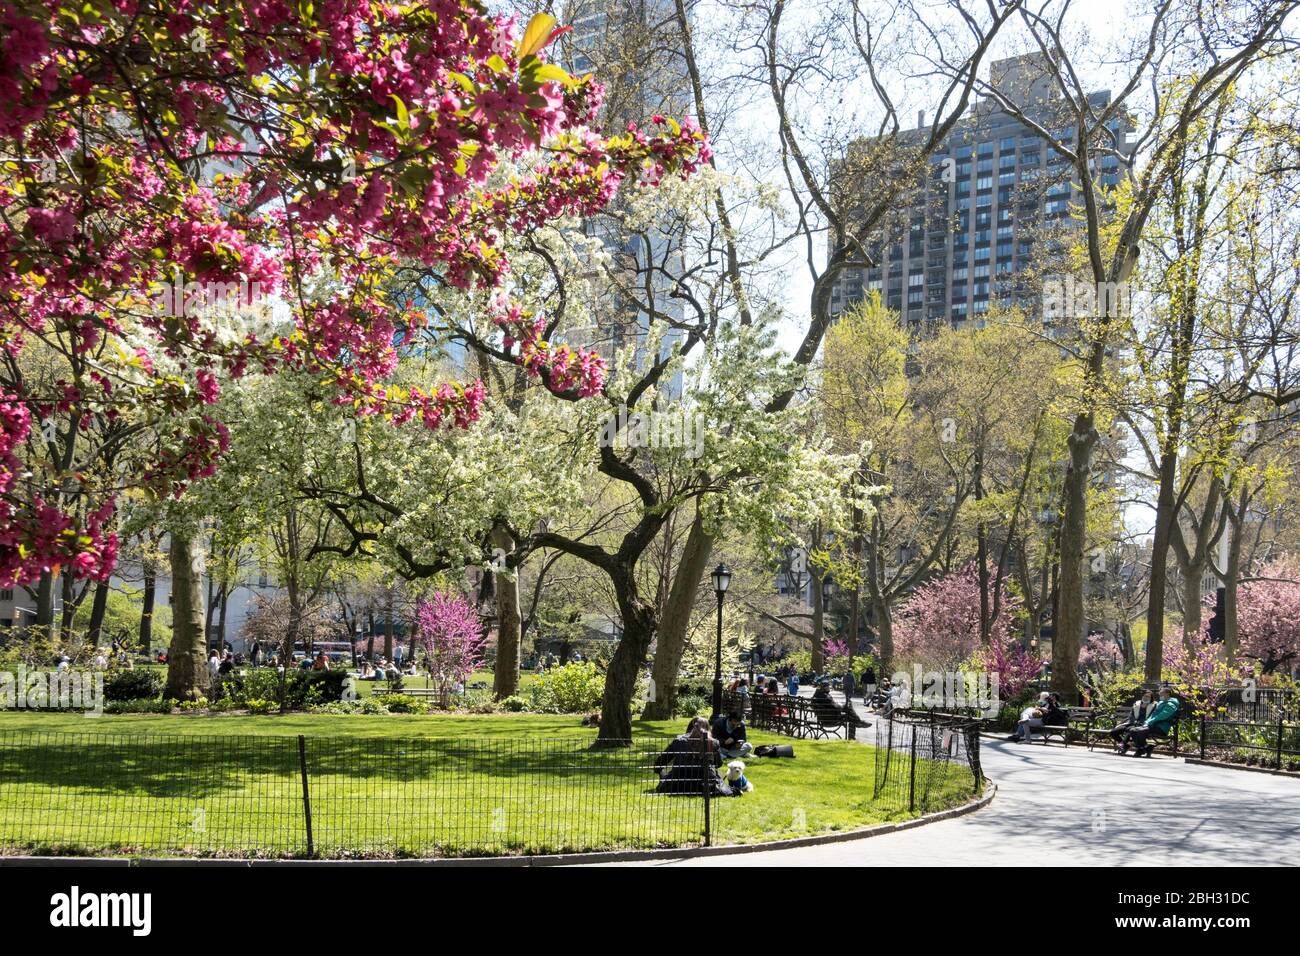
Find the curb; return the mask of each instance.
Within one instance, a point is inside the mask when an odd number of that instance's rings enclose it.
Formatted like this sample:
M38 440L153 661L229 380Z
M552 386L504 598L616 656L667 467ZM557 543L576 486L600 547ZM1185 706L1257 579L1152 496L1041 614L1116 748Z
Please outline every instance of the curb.
M997 793L997 785L986 781L986 791L980 798L959 806L908 820L841 832L753 844L521 856L369 860L243 859L189 858L121 858L13 856L0 858L0 866L211 867L229 868L318 866L331 867L381 866L416 867L510 867L565 866L650 860L667 860L745 854L823 845L871 838L966 815L986 807Z
M1250 772L1261 773L1293 779L1300 779L1300 772L1239 764L1223 761L1219 761L1188 757L1184 757L1184 761L1189 764Z

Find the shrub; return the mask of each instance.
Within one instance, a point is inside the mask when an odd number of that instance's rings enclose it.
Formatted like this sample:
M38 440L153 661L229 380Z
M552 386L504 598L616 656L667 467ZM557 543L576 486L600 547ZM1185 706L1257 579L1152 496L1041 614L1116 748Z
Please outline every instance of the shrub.
M201 697L192 701L182 701L179 705L180 710L184 712L190 712L200 710L206 710L208 706L208 701L206 697Z
M332 669L324 671L311 671L291 670L282 677L276 669L267 667L229 673L213 691L214 698L228 699L246 707L251 700L270 701L278 708L283 694L287 709L302 710L318 704L341 700L348 671L341 669Z
M245 701L244 705L250 714L259 715L269 714L273 709L277 709L277 703L273 700L253 698Z
M600 706L604 688L604 676L592 662L578 662L548 669L532 686L534 709L540 712L555 713L577 713L591 710Z
M133 701L148 698L158 698L161 694L163 686L162 677L158 670L142 668L135 670L121 670L111 673L105 681L104 690L105 701L116 702Z
M424 713L426 709L423 703L419 698L409 695L391 693L376 696L371 699L384 706L389 713Z
M497 705L490 691L476 690L478 691L466 691L460 698L458 702L458 708L473 713L484 714L493 713L497 710Z
M142 699L109 701L105 704L104 711L108 714L122 714L143 713L170 714L176 701L153 698L140 698Z
M512 695L503 699L500 703L500 708L505 711L510 712L519 712L526 711L530 705L530 701L523 697L518 695Z
M350 701L338 701L317 705L310 708L312 713L317 713L341 715L382 715L390 713L388 707L376 698L372 697Z
M680 695L676 698L674 716L679 717L693 717L711 707L711 697L702 694L691 693Z

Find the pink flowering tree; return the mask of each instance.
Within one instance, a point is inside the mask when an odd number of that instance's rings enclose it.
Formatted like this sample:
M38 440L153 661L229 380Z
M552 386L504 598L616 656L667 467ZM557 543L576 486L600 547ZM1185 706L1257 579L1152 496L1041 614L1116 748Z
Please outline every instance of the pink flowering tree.
M978 655L978 665L988 674L996 676L999 696L1002 700L1009 700L1021 692L1029 683L1037 678L1043 669L1044 662L1040 655L1024 647L1015 640L993 642Z
M432 682L438 690L441 707L448 707L453 686L462 683L482 664L485 639L479 614L471 602L459 596L436 593L429 601L421 602L416 611L417 636L425 652L425 662Z
M546 47L562 29L547 15L520 27L474 0L422 0L402 6L350 0L291 5L273 0L116 0L87 4L58 0L0 0L0 345L8 359L0 370L0 585L27 584L59 572L106 579L116 560L113 508L124 485L166 498L213 470L228 444L224 425L212 414L223 377L288 369L310 373L358 415L463 428L476 419L485 393L480 382L398 386L391 380L398 349L426 320L390 281L398 267L414 261L443 284L492 294L496 358L521 366L558 394L583 397L602 389L605 371L599 355L545 338L546 318L526 314L501 291L510 268L499 237L561 215L586 215L604 206L623 183L651 187L666 175L691 172L709 153L696 127L668 119L606 137L592 127L602 90L592 77L574 77L546 59ZM245 310L273 300L289 310L283 328L222 320L211 292L230 289ZM504 161L522 161L522 173L489 179ZM115 455L124 466L114 473L103 465Z
M997 677L999 697L1007 698L1017 693L1042 670L1042 660L1022 647L1012 633L1012 626L1019 604L1013 596L1003 593L998 616L991 622L989 643L983 644L980 633L980 584L974 565L935 579L919 588L901 607L895 623L895 655L901 660L943 670L957 670L970 666Z
M1229 664L1223 643L1200 642L1191 651L1181 642L1172 642L1164 647L1162 653L1162 680L1174 686L1176 695L1185 703L1188 716L1203 712L1212 714L1220 705L1225 695L1224 688L1237 686L1245 675L1241 667Z
M1125 659L1123 650L1112 636L1099 633L1091 633L1081 646L1079 658L1080 669L1099 672L1105 669L1115 669L1123 665Z
M937 578L918 588L900 608L895 624L895 652L901 659L942 668L953 668L982 650L980 619L980 584L973 565ZM1018 603L1008 595L1004 594L998 616L990 625L991 643L1006 644Z
M1263 569L1256 579L1243 584L1239 588L1237 616L1241 654L1258 662L1264 675L1287 670L1300 658L1300 562L1289 559L1274 562Z

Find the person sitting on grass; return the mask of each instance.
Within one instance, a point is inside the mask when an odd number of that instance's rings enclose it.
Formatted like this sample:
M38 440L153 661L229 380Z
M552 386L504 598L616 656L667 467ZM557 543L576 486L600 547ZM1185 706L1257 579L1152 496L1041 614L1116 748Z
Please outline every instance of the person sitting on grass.
M720 715L713 721L710 729L712 735L719 744L721 756L728 759L746 756L752 751L752 745L746 740L746 731L742 714L737 710L733 710L729 713Z
M1131 729L1142 726L1150 716L1155 707L1154 694L1147 688L1132 706L1126 719L1120 721L1109 732L1116 753L1122 753L1124 748L1124 740Z
M1162 739L1167 737L1181 707L1180 701L1174 696L1171 688L1167 685L1160 688L1160 700L1144 723L1129 730L1119 753L1124 754L1131 741L1135 747L1133 757L1150 757L1156 745L1149 742L1150 735Z
M656 759L654 766L661 777L656 789L659 793L678 795L703 795L707 785L711 795L721 794L721 776L717 769L723 765L718 743L710 734L707 719L695 716L688 724L687 732L674 739Z

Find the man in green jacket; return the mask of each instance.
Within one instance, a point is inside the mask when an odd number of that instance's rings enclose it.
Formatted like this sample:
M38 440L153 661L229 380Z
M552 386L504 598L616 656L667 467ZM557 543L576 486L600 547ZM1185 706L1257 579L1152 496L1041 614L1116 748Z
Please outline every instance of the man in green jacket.
M1167 737L1175 721L1181 706L1180 701L1174 696L1170 687L1164 685L1159 692L1159 701L1145 722L1129 731L1120 753L1126 752L1129 743L1133 741L1135 748L1133 756L1138 757L1144 756L1149 757L1154 750L1154 744L1148 743L1148 737L1152 735L1161 738Z

